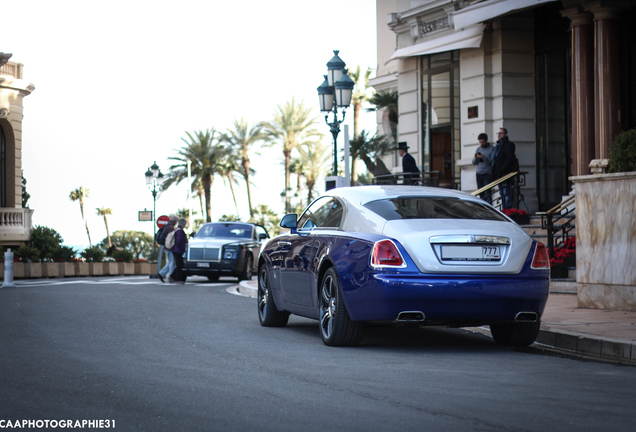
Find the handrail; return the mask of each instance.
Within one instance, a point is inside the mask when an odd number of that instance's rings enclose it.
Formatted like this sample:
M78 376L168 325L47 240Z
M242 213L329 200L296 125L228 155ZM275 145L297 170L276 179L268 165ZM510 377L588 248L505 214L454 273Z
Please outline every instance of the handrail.
M503 197L501 194L502 185L506 183L510 188L510 192L512 200L512 207L519 208L520 203L525 200L521 191L521 186L525 186L525 178L526 172L517 171L505 175L498 179L471 193L474 196L480 196L495 207L501 210L504 206ZM495 195L497 185L499 188L499 194Z
M520 172L512 172L498 179L471 193L471 195L476 196L491 189L495 186L497 186L502 183L518 174L520 174Z
M573 221L575 220L575 208L572 206L576 204L575 195L572 195L547 211L536 213L542 217L542 228L546 229L548 242L547 247L550 258L554 257L556 252L563 246L570 236L570 233L575 230L575 225Z
M432 186L436 187L439 186L439 181L440 171L427 171L419 173L404 172L392 174L378 175L373 178L373 184L405 184L425 186Z
M543 215L559 213L563 210L568 207L575 202L575 195L572 195L571 197L558 204L554 207L550 209L545 212L537 212L537 215Z

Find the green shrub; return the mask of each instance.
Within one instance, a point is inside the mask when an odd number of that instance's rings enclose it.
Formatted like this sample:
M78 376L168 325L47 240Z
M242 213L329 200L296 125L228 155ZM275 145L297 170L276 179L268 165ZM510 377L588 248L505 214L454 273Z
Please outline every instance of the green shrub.
M42 226L34 226L31 231L30 236L30 241L26 244L40 252L39 253L40 260L53 260L54 254L60 247L63 241L61 235L54 229Z
M87 262L102 262L104 258L105 254L103 250L96 246L87 248L80 254Z
M76 258L76 251L72 247L66 246L60 246L53 254L53 260L57 262L73 262Z
M630 129L632 130L621 132L616 138L610 148L608 172L612 173L621 172L627 172L636 171L636 129Z
M133 262L133 254L131 251L127 250L115 250L112 255L112 256L116 261L121 262Z
M27 243L22 245L14 251L14 259L17 258L22 262L40 262L40 252L38 249Z

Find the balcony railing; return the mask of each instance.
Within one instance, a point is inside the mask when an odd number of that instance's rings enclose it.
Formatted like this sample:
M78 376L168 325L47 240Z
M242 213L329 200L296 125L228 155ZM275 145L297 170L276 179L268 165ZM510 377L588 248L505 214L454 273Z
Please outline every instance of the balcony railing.
M373 180L373 184L384 185L412 185L439 187L439 181L440 171L426 171L428 172L416 173L401 173L382 175L375 176Z
M13 77L17 79L22 79L22 73L23 65L19 63L8 62L0 67L0 75L9 76Z
M33 210L28 209L8 208L0 208L0 244L15 244L29 240L32 224L32 218Z

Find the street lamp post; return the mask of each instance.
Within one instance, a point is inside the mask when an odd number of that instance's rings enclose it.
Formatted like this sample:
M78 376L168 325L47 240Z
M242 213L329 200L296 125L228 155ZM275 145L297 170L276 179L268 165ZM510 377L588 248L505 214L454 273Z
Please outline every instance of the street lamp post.
M317 88L319 99L321 112L325 112L325 120L330 129L333 139L333 176L338 176L337 161L337 137L340 131L340 124L344 121L345 115L345 109L350 105L352 93L355 84L347 74L346 65L338 55L339 51L334 49L334 57L327 64L328 74L324 76L324 82ZM338 108L342 108L342 117L338 120ZM333 121L329 122L329 113L333 113Z
M164 176L161 172L158 166L155 161L152 166L149 167L145 174L146 183L153 196L153 214L152 218L153 226L153 251L154 249L154 238L156 234L156 200L158 195L160 191L160 187L163 181Z

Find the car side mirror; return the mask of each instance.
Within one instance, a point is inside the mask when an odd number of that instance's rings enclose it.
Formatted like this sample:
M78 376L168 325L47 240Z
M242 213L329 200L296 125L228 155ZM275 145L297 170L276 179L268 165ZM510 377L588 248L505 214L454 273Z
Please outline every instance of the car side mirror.
M264 240L268 238L268 235L264 233L260 233L258 236L259 240Z
M298 225L297 214L286 214L282 219L280 223L280 226L284 228L288 228L291 230L292 234L295 233Z

